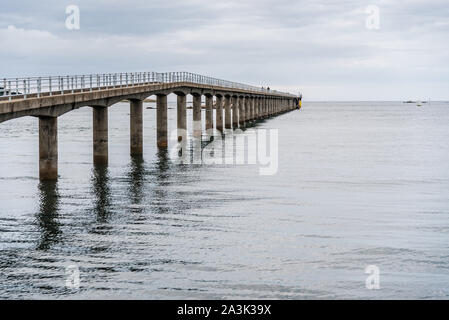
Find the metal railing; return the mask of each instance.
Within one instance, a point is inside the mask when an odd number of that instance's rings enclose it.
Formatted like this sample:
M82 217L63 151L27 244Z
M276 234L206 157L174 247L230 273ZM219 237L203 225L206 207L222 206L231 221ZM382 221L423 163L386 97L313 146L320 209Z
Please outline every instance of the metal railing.
M294 95L264 88L214 78L197 74L186 72L169 72L165 73L149 72L135 72L133 73L117 73L99 74L58 76L17 78L6 78L0 79L0 99L5 100L34 98L36 97L58 95L70 93L102 90L114 88L130 87L139 85L168 83L185 82L199 84L264 93L271 93L291 97L295 97Z

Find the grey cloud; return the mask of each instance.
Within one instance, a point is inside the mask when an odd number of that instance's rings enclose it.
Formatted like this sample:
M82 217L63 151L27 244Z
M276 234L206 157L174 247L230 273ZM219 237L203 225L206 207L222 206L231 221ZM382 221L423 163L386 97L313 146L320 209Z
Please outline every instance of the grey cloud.
M236 81L289 88L305 87L304 96L313 99L358 99L360 95L376 91L380 99L402 99L405 93L392 96L392 91L386 87L400 86L406 92L414 93L424 87L424 94L435 95L439 98L448 98L449 24L449 4L442 0L420 1L416 0L406 1L299 1L289 0L205 1L195 0L173 1L132 1L110 0L94 1L81 0L77 1L19 1L3 4L0 16L0 35L8 41L0 52L2 76L151 70L159 71L182 70L196 72ZM64 28L65 8L69 4L78 4L81 10L81 31L70 31ZM365 7L369 4L378 4L381 15L381 30L372 31L365 28ZM342 88L341 94L335 95L337 87ZM6 30L9 25L16 26L13 30ZM307 93L307 88L320 88L315 89Z

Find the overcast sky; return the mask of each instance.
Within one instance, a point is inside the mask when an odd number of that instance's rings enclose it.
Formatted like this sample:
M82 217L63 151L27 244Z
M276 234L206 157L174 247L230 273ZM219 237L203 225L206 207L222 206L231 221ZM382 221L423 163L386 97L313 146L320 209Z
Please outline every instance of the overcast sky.
M2 0L0 7L0 77L139 71L189 71L219 78L278 89L295 93L302 90L305 100L393 100L416 99L449 100L449 0L392 0L352 1L240 0L236 1L194 0L100 0L8 1ZM80 30L67 30L65 7L72 4L80 8ZM379 29L368 29L365 22L369 16L364 10L371 4L379 8Z

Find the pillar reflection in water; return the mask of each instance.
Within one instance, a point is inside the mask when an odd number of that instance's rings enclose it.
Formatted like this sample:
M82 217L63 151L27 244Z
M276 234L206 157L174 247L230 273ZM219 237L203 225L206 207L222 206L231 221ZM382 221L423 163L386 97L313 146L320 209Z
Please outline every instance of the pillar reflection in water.
M107 222L108 218L111 213L110 206L111 208L111 200L110 181L108 167L104 165L95 165L93 169L91 178L92 184L92 189L94 196L94 205L93 209L96 216L98 222Z
M145 181L145 163L142 156L134 156L131 158L130 169L128 173L129 187L129 197L132 205L137 206L141 205L142 201L143 201L145 196L143 192ZM142 211L141 208L137 211Z
M59 197L57 181L48 180L50 181L41 181L38 186L39 192L39 210L36 216L36 220L40 235L37 247L38 250L48 250L51 246L59 241L62 233L60 228L59 217Z
M168 187L170 183L170 163L168 150L163 149L158 150L156 160L154 164L154 173L156 186L153 188L151 188L152 195L150 195L152 204L152 208L154 209L156 214L168 214L173 212L172 206L173 205L170 200L171 198L168 193Z

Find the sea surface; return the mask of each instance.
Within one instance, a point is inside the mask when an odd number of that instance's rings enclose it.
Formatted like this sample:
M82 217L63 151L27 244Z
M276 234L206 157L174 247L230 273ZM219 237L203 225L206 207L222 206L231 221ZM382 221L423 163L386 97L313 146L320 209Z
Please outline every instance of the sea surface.
M175 153L157 151L154 104L146 103L144 113L144 159L129 157L129 104L120 102L109 109L109 167L95 167L92 163L92 110L86 107L59 117L59 181L40 183L38 177L38 119L30 117L0 123L0 299L370 299L449 299L449 102L432 102L420 106L398 102L303 102L303 108L255 123L244 132L235 133L235 137L250 132L276 132L278 138L267 141L276 142L277 168L271 175L261 175L261 163L225 164L179 164ZM176 129L176 105L169 103L169 131ZM189 137L189 152L194 152L194 137ZM188 110L188 123L190 131L192 113ZM207 146L208 137L203 136L203 148ZM176 148L176 142L171 142L168 149ZM379 289L372 289L377 278Z

